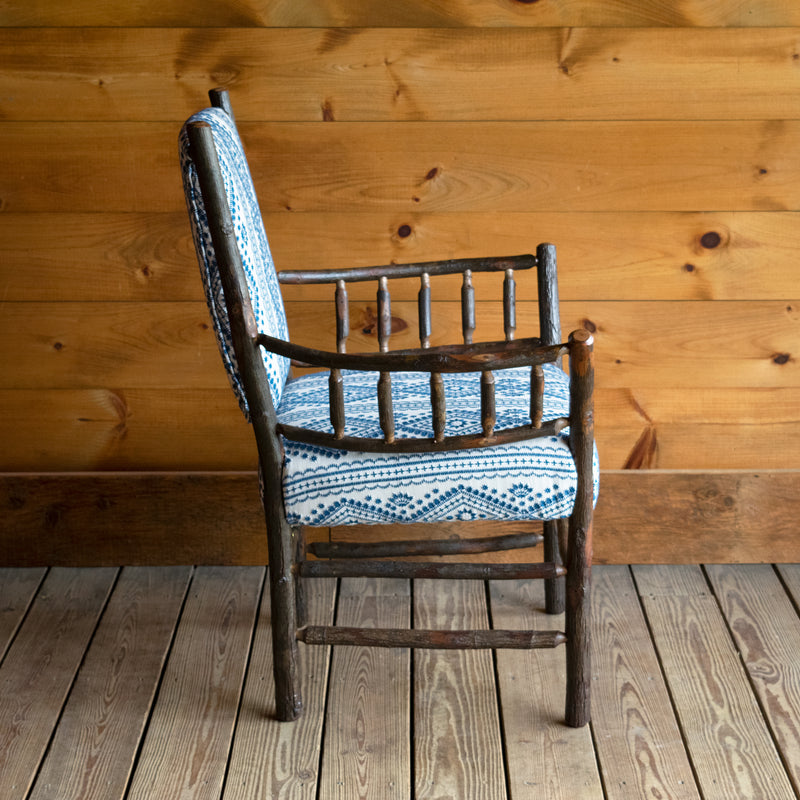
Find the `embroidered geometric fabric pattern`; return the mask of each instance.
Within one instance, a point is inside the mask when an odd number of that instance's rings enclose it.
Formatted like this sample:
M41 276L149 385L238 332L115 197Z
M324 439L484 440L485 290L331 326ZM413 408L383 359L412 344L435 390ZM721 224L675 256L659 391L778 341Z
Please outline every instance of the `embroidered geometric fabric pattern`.
M289 523L315 526L479 520L546 520L570 516L575 499L577 478L566 430L557 435L487 448L416 454L386 454L336 450L285 440L284 503ZM277 414L281 423L331 432L328 414L328 372L310 374L288 382ZM429 377L427 373L393 373L392 386L396 439L432 436ZM382 438L376 402L377 373L343 371L346 434ZM480 381L478 373L443 374L447 412L446 435L480 432ZM496 370L497 429L529 424L530 368ZM569 415L569 377L555 365L545 365L544 420ZM598 464L595 450L595 500L598 488Z
M234 225L237 242L245 273L253 310L259 331L281 339L288 339L288 330L280 289L250 173L238 132L225 111L215 108L208 108L192 116L184 126L179 137L181 165L185 195L208 305L221 354L230 382L245 416L249 419L249 410L240 379L232 342L230 325L215 254L195 167L189 156L187 127L191 122L202 121L211 125ZM279 404L290 366L288 358L262 351L274 404Z
M470 520L546 520L570 516L575 501L577 477L565 430L557 435L492 447L429 453L369 453L336 450L284 440L285 454L283 485L285 508L289 523L317 526ZM233 348L229 319L197 174L189 155L187 125L199 120L211 125L258 331L287 341L288 329L279 285L245 155L235 126L223 110L211 107L192 116L180 133L180 153L185 195L208 304L223 362L241 409L250 418ZM281 423L331 432L328 405L328 372L310 374L287 382L290 360L262 350L273 401ZM392 386L396 438L432 437L429 374L425 373L393 373ZM343 371L346 434L382 439L376 395L377 373ZM447 413L445 435L480 433L480 379L477 373L443 374ZM496 430L529 424L530 368L495 371L497 416ZM554 365L545 365L544 421L569 415L569 377ZM599 470L594 450L594 496L596 502Z

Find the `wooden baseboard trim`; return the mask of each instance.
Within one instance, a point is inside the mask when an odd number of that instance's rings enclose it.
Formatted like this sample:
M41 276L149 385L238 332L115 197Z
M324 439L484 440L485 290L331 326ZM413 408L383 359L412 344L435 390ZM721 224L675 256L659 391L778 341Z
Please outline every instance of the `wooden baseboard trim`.
M255 472L217 472L213 473L102 473L0 474L0 566L91 566L131 564L260 564L266 561L265 535ZM796 536L800 513L800 470L764 472L607 471L601 475L601 493L595 517L595 563L699 563L800 562L800 537ZM309 539L346 540L430 536L430 531L414 525L377 528L372 526L310 530ZM519 530L520 524L449 523L439 535L475 536ZM515 557L498 553L493 560L507 560Z

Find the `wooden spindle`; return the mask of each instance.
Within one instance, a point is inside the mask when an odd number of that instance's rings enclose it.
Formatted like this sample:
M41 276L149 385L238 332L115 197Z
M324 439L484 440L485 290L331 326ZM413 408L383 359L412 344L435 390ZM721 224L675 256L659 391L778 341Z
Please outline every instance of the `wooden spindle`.
M439 442L443 441L445 435L446 415L446 407L443 381L441 373L431 373L430 378L431 403L432 411L432 425L434 433L434 441Z
M496 421L495 388L495 379L492 371L485 371L481 373L481 422L484 437L491 438L493 434Z
M476 326L475 317L475 312L474 289L472 283L472 274L471 270L465 270L463 274L463 280L461 292L462 327L464 344L472 344L474 331Z
M543 412L544 390L544 373L541 365L533 365L531 369L530 404L530 411L531 421L534 428L540 428L542 424Z
M340 369L335 368L330 370L329 379L329 392L330 420L334 431L335 439L341 439L344 437L345 425L345 415L343 385L343 381Z
M514 339L516 327L516 285L513 269L506 269L503 287L504 332L506 341L511 341Z
M379 277L379 288L377 293L378 315L378 336L379 348L381 352L387 352L389 348L389 338L391 334L391 306L390 295L388 287L388 279L384 276Z
M336 282L335 298L336 314L336 328L337 352L342 353L346 353L346 343L349 333L349 306L348 295L346 285L344 280L340 280Z
M391 373L387 372L381 372L379 378L377 392L378 396L379 416L380 426L384 435L384 440L387 444L395 442L394 428L393 404L391 390Z
M424 273L420 276L421 284L418 295L418 305L419 337L421 347L426 348L430 347L431 323L431 298L430 277L428 273Z

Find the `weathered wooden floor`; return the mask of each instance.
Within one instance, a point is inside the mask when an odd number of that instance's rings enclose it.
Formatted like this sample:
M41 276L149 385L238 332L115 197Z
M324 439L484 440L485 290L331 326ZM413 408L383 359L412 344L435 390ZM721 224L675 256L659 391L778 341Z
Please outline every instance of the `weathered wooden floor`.
M578 731L562 726L563 648L554 651L452 652L301 647L307 708L301 721L282 725L271 720L270 618L262 568L167 568L0 570L0 796L5 800L225 798L479 798L721 798L795 798L800 786L800 566L595 567L593 724ZM320 623L335 617L340 624L555 627L542 613L541 585L347 580L314 583L313 614Z

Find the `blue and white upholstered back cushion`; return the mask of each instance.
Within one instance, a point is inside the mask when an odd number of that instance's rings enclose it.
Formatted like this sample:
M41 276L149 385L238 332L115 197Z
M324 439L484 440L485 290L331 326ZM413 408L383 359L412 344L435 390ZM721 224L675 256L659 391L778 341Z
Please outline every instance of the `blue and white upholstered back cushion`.
M183 127L180 136L180 153L184 190L207 299L223 361L242 410L249 420L249 412L232 343L231 329L215 254L195 167L189 155L187 125L192 122L203 121L211 126L235 229L236 237L258 330L275 338L288 339L286 317L279 286L249 168L235 124L223 109L208 108L192 116ZM274 405L279 405L290 364L286 358L262 351Z

